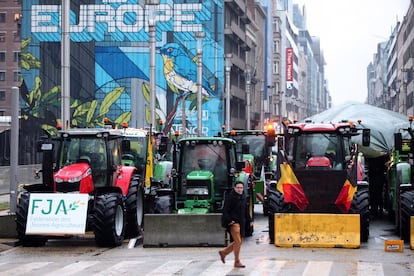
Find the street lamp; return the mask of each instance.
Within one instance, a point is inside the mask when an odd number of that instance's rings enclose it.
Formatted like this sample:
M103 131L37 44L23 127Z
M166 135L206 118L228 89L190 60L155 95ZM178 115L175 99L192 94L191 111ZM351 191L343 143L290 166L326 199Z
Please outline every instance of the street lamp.
M205 33L203 32L197 32L196 31L195 36L197 39L197 89L198 87L197 96L197 105L198 119L197 132L198 136L202 136L202 65L203 43L203 38L205 37Z
M247 110L247 130L250 130L250 93L251 75L251 71L249 67L246 71L246 92Z
M70 21L69 17L70 13L70 0L63 0L61 8L62 20L61 45L61 106L62 128L64 131L70 127Z
M231 62L232 56L231 52L227 54L226 53L224 57L225 61L225 65L226 85L226 121L227 131L228 131L232 130L230 128L230 73L232 65L232 60Z
M155 61L156 63L155 51L156 37L155 39L156 31L156 24L155 7L160 4L160 0L146 0L145 3L149 8L148 24L150 37L149 41L150 45L150 73L149 77L150 81L150 127L151 132L155 125L155 113L156 91L156 82Z
M261 80L260 95L260 125L260 130L263 130L264 128L264 82L265 81Z

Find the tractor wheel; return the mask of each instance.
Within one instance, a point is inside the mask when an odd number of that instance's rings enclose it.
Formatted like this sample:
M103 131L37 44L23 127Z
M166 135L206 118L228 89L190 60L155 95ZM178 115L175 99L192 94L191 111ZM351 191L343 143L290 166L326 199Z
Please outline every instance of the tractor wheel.
M143 190L139 186L138 177L133 177L130 183L130 185L125 203L126 211L126 225L125 238L131 238L136 237L142 233L143 226L144 206L144 199Z
M47 240L47 237L43 236L33 235L25 235L26 229L27 219L28 213L30 193L21 193L19 201L17 206L16 213L16 229L18 238L20 243L24 246L32 246L34 247L46 245L45 244Z
M284 200L284 196L280 191L276 190L268 190L268 211L269 233L269 239L271 244L275 243L274 242L274 234L275 236L274 227L274 215L275 213L286 212L290 210L291 208L291 204L289 203L285 203Z
M369 230L370 215L369 208L369 192L366 188L362 190L357 190L353 198L349 213L358 214L360 214L360 241L363 242L368 242Z
M254 221L254 205L253 190L251 189L249 189L249 193L247 199L248 205L247 207L248 213L252 221ZM248 237L252 236L254 231L254 227L247 223L246 222L245 229L245 236Z
M106 194L98 195L96 199L94 212L95 214L94 228L95 240L98 246L106 246L110 247L122 245L121 244L124 238L125 225L123 205L122 198L120 194L116 193L110 193Z
M157 191L157 195L154 200L154 213L159 214L168 214L172 213L173 209L174 195L172 190L168 189L166 190L160 189Z
M402 191L400 195L401 197L401 230L400 228L401 237L403 240L410 241L410 217L414 215L414 190L409 190L411 191Z

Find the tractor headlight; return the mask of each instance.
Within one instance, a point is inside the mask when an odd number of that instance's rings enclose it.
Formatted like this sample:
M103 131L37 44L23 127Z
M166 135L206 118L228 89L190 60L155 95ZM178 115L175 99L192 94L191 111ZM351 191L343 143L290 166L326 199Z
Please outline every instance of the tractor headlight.
M187 187L186 194L189 195L208 195L208 189L205 187L189 187L188 189Z

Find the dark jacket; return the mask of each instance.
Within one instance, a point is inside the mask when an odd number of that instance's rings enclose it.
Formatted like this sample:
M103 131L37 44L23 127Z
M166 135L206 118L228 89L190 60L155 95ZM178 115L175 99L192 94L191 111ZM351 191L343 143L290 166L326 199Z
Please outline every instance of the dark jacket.
M246 225L250 225L251 220L250 216L248 212L247 199L245 193L241 195L237 194L233 189L228 194L225 199L222 217L222 226L228 230L230 229L229 224L233 221L240 224L240 233L243 238L245 234Z

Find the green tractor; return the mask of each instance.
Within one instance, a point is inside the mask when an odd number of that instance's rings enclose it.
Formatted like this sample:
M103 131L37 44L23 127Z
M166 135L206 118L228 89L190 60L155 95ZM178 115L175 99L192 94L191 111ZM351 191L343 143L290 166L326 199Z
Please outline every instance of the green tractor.
M123 145L122 164L126 166L131 166L135 167L144 184L145 198L145 213L162 213L165 204L160 204L158 194L162 193L171 189L170 177L172 166L172 161L168 160L167 152L168 144L168 137L162 135L158 133L151 133L143 129L131 128L125 127L122 132L124 137Z
M393 219L401 238L411 242L411 248L413 248L414 238L413 224L414 220L414 196L413 173L413 143L414 133L411 127L412 119L410 116L410 127L402 130L404 133L400 132L394 134L394 141L395 146L388 163L387 174L387 184L385 190L385 198L384 196L385 207L391 219ZM403 138L403 134L408 134L408 138Z
M276 156L272 150L275 145L275 140L276 136L273 128L268 128L268 131L254 130L234 130L225 133L225 136L235 140L237 143L238 158L245 162L245 168L242 170L248 173L251 179L253 195L252 198L254 204L261 204L263 207L263 214L267 216L268 210L268 199L266 189L270 180L271 180L276 169Z
M172 178L172 187L169 191L165 189L157 194L158 201L163 204L165 212L158 214L145 214L145 223L144 246L221 246L226 244L226 234L220 223L225 196L233 187L236 182L244 183L249 203L247 207L253 219L253 210L252 193L248 175L241 170L244 166L244 162L237 162L236 142L231 139L220 137L192 137L182 139L174 144ZM247 235L252 235L253 229L250 225L246 228Z

